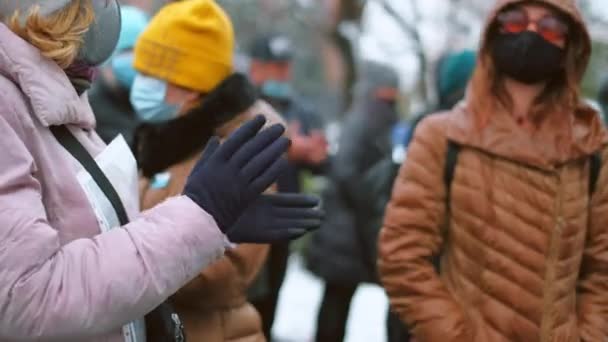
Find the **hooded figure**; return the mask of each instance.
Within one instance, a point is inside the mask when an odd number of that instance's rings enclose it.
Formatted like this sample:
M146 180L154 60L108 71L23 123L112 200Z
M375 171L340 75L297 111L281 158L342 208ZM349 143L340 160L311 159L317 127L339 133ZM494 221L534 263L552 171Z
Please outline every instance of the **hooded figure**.
M377 162L389 155L391 150L390 132L398 117L396 102L398 93L399 78L392 68L370 61L362 62L360 73L360 79L357 84L355 102L342 128L338 151L333 160L329 176L328 185L323 194L324 208L327 212L322 229L314 234L309 247L307 264L310 270L325 281L325 291L317 321L317 332L316 341L342 341L352 298L358 286L363 283L377 283L376 261L379 225L369 219L381 198L370 197L368 192L359 187L360 178Z
M391 154L390 132L398 117L396 102L399 79L394 70L377 62L365 61L360 69L361 78L357 84L355 102L344 123L337 152L329 174L329 184L323 195L327 216L322 225L326 228L314 233L308 253L308 267L316 274L331 284L349 285L355 288L360 283L372 283L377 281L375 260L377 232L380 227L368 224L367 220L375 200L357 186L352 186L376 163Z
M427 342L470 341L605 341L608 337L608 181L606 138L599 116L580 99L578 89L590 55L590 39L574 0L517 1L499 0L489 17L479 53L477 66L465 100L450 112L430 116L421 122L410 145L407 158L396 181L379 240L379 271L393 309L409 327L417 340ZM448 146L459 146L451 181L444 180ZM437 272L430 261L440 255L440 266ZM599 164L597 177L593 176L594 164Z

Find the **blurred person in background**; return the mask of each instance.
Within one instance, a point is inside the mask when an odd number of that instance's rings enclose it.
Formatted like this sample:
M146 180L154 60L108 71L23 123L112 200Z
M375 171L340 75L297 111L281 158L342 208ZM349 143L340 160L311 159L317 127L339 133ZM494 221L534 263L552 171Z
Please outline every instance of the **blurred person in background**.
M97 121L96 131L105 143L109 143L120 134L124 137L128 145L132 147L134 130L139 123L129 99L131 89L136 73L133 67L133 48L139 36L147 26L148 18L144 12L134 6L121 6L122 24L118 43L115 51L110 60L100 67L98 77L92 85L89 94L89 99Z
M359 71L359 79L356 85L354 104L342 127L338 150L332 161L327 188L323 192L323 201L327 216L323 223L323 228L314 234L310 243L307 256L307 267L325 282L325 289L317 319L316 342L343 342L352 299L358 286L363 283L378 283L376 267L377 251L377 235L381 226L371 222L368 217L370 207L374 207L380 198L372 197L358 186L361 176L367 172L370 167L391 153L391 129L398 120L397 103L399 79L394 69L388 66L369 61L363 61Z
M142 209L151 208L171 197L182 193L185 185L207 140L213 135L224 139L242 124L257 114L264 114L268 125L275 123L284 124L283 119L268 105L257 101L257 91L245 75L233 74L234 34L231 21L221 7L211 0L189 0L167 5L155 16L141 36L134 50L134 66L137 71L131 95L131 99L138 116L145 123L136 131L136 149L144 178L140 181ZM171 297L171 302L185 326L185 338L190 341L220 342L227 341L265 341L259 314L247 301L246 292L267 257L268 246L260 244L241 244L226 252L224 257L207 267L193 280ZM313 198L290 194L272 196L259 210L281 211L283 220L288 221L294 231L304 231L320 224L319 212L313 208L318 202ZM304 220L298 222L298 214L305 214ZM262 223L272 227L275 223L269 221ZM295 211L297 220L291 220Z
M379 271L393 310L410 327L415 340L428 342L453 341L604 341L608 336L608 274L608 170L605 166L607 136L597 112L587 105L579 95L580 82L588 63L591 50L590 37L574 0L546 0L540 1L498 0L488 18L474 74L464 101L447 113L429 116L421 122L408 149L407 157L396 180L379 240ZM439 260L439 270L433 264L434 258Z
M301 191L301 181L302 171L307 170L317 173L322 173L326 167L328 159L328 144L323 131L323 120L311 109L309 104L303 102L295 93L292 87L292 72L293 48L291 40L282 34L271 33L261 35L254 40L250 53L251 60L249 73L252 83L256 86L261 97L275 108L287 122L289 135L292 143L288 155L289 165L287 170L280 178L278 182L278 191L286 193L296 193ZM251 296L252 302L262 316L265 335L270 338L280 290L285 276L289 254L289 245L285 243L272 245L264 271L256 281L257 289Z
M407 155L407 146L418 124L428 115L450 110L464 99L466 89L475 67L475 53L468 50L446 53L439 61L437 65L436 82L436 87L438 95L438 103L429 110L415 118L408 131L403 134L396 134L395 129L392 135L392 153L387 153L384 158L368 168L364 174L359 178L358 185L360 193L366 193L368 197L376 199L372 205L362 206L359 210L363 220L367 221L366 225L373 227L381 227L385 211L391 195L393 184L403 160ZM409 341L410 337L409 330L397 316L389 310L387 318L387 333L389 342ZM434 265L438 265L437 259Z
M450 110L465 97L466 88L474 70L476 59L475 52L470 50L464 50L457 52L448 52L441 57L438 62L435 77L435 85L438 96L437 104L428 109L424 112L416 116L412 123L408 133L404 142L407 147L419 122L428 115Z
M292 166L279 183L279 189L283 192L299 192L301 188L299 180L299 171L303 169L313 170L322 168L327 160L327 142L323 132L324 124L323 119L313 110L311 105L297 95L292 86L293 50L292 41L287 37L281 34L269 33L260 36L254 40L250 53L250 77L253 83L258 89L261 97L274 107L287 121L292 142L288 157Z
M146 341L144 317L238 242L268 243L301 235L281 212L260 210L260 205L267 207L268 195L259 195L275 182L285 162L281 157L287 150L290 141L282 136L285 129L278 124L260 132L266 120L261 117L251 120L222 143L213 138L189 177L182 192L145 212L140 212L136 164L130 149L120 136L107 146L94 131L95 119L86 95L98 67L111 56L119 39L121 20L119 4L113 0L6 0L0 2L0 129L0 241L0 341ZM175 316L165 317L174 322Z

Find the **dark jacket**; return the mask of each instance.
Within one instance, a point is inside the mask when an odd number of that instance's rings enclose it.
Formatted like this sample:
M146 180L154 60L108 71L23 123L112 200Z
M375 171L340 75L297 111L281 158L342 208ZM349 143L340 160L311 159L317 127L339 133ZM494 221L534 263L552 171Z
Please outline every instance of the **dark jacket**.
M436 86L439 97L437 105L418 116L412 121L409 132L403 144L407 147L416 128L422 119L431 114L450 109L461 101L475 65L476 54L468 49L458 52L450 53L443 56L438 64L438 69L436 77ZM370 225L381 225L384 215L385 208L390 198L392 187L400 165L393 162L392 155L387 155L384 159L379 161L367 171L360 181L358 187L361 193L366 193L371 198L375 198L374 205L370 209L370 216L366 218Z
M391 153L390 130L398 118L393 104L372 100L356 105L354 110L348 116L344 125L338 152L332 162L328 185L323 194L323 204L327 215L323 226L312 238L308 253L308 266L312 272L329 282L348 284L355 284L363 282L375 282L377 278L375 264L377 235L381 224L372 220L375 205L379 203L379 198L370 196L357 185L374 164Z
M116 89L109 87L102 80L95 82L89 92L89 100L97 121L96 130L100 137L107 143L111 142L117 135L122 134L129 145L132 146L134 132L139 122L130 103L128 90Z

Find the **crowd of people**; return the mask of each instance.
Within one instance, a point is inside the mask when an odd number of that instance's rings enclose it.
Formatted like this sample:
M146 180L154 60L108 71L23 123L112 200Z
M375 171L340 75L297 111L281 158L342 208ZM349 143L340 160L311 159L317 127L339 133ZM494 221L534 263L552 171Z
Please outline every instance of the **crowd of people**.
M0 2L0 260L0 341L209 341L273 341L272 327L293 241L310 233L304 252L307 268L325 283L313 339L318 342L343 342L352 299L360 284L382 285L391 303L386 322L388 342L607 341L608 335L608 137L604 121L608 100L608 81L600 87L596 107L579 90L591 53L591 39L575 0L498 0L487 19L479 49L447 51L437 63L434 84L439 99L409 121L400 116L400 77L392 66L376 61L358 60L352 105L344 116L334 153L325 134L326 116L297 93L292 81L295 48L287 35L275 32L262 33L248 48L249 68L244 74L235 71L236 36L230 16L215 0L169 0L155 15L114 0L6 0ZM303 173L321 175L326 181L320 195L304 193Z

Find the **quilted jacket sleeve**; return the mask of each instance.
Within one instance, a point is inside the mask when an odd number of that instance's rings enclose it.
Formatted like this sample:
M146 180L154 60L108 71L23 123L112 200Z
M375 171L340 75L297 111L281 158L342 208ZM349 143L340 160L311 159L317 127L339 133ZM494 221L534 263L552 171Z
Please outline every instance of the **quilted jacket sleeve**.
M235 248L227 251L224 257L205 269L194 279L172 296L172 300L183 307L202 310L236 306L241 305L246 292L265 262L269 249L268 245L241 244Z
M608 337L608 166L608 152L605 150L602 156L603 163L595 193L592 199L590 214L590 222L579 279L578 296L578 319L582 341L588 342L595 341L606 341Z
M418 127L408 152L408 157L401 169L394 186L392 198L388 206L379 242L379 269L382 282L389 296L392 309L407 323L416 338L426 342L455 341L469 342L473 340L471 328L462 310L441 281L431 262L431 257L439 252L443 244L441 230L445 220L445 209L446 193L443 177L444 163L447 144L443 127L444 114L426 118Z
M0 341L27 340L84 340L119 329L125 323L143 316L207 266L222 256L226 245L226 240L213 219L187 197L174 198L146 212L126 226L88 239L77 239L63 246L56 228L50 225L42 199L41 184L35 176L38 172L34 157L27 148L18 128L13 128L5 118L11 116L3 111L0 116L0 200Z

